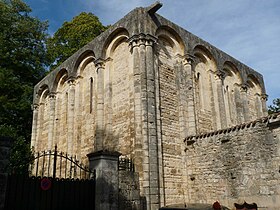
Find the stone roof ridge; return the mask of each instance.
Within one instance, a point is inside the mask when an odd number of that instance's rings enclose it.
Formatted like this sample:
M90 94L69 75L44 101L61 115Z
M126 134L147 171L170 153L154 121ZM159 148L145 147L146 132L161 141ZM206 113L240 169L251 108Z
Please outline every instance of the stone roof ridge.
M145 8L147 12L151 15L155 14L163 5L161 2L157 1L156 2L149 6Z
M239 124L232 127L227 128L214 131L200 134L196 135L189 136L184 139L184 142L192 141L196 139L201 139L216 135L230 133L236 131L241 130L252 127L255 127L257 123L267 123L265 124L273 123L277 121L279 121L280 123L280 112L278 112L268 115L268 116L256 119L256 120L245 123Z

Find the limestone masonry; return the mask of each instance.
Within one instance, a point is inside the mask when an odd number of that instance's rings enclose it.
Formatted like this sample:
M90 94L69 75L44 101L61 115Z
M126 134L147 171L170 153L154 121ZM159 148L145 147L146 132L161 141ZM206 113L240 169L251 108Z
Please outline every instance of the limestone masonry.
M148 209L156 210L160 207L172 204L197 203L212 203L218 200L224 205L232 207L234 202L254 202L265 209L280 209L280 125L280 115L267 116L266 103L267 96L262 75L194 35L155 13L162 6L158 3L146 8L136 8L102 34L82 48L38 83L34 89L32 143L33 151L52 150L56 144L59 150L75 156L87 164L87 154L101 150L116 151L134 161L136 171L139 175L140 193L146 200Z

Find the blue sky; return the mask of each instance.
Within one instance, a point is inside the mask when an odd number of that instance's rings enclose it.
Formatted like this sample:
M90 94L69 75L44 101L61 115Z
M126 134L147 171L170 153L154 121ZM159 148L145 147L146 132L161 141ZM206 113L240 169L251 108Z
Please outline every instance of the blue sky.
M272 99L280 97L280 0L162 0L163 6L158 12L161 15L222 50L237 59L264 75L267 94L269 95L268 105L272 103ZM32 14L40 19L49 21L49 33L52 34L66 21L70 21L73 17L84 11L94 13L104 25L113 24L133 9L140 6L143 7L148 6L155 2L151 0L50 0L24 0L33 10Z

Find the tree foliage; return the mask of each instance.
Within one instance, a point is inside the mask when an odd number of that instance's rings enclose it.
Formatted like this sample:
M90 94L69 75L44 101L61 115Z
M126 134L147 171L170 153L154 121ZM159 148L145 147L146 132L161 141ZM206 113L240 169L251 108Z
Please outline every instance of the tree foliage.
M277 98L273 100L273 105L268 106L268 113L270 114L280 112L280 98Z
M9 169L11 172L19 174L27 174L29 171L29 165L33 162L34 158L34 156L32 151L30 148L30 143L26 143L26 141L21 137L19 137L14 143L11 150L10 160Z
M31 137L32 115L31 105L34 85L40 80L45 73L45 68L48 64L46 57L46 48L45 46L47 35L46 31L48 26L47 22L42 22L36 18L30 16L31 8L20 0L0 0L0 136L11 137L14 141L11 156L11 163L10 168L14 171L26 170L29 162L32 156L29 143Z
M52 63L58 65L80 48L106 29L99 21L97 17L90 13L82 13L69 22L65 22L61 28L55 33L53 37L49 38L47 33L48 23L35 18L30 15L31 8L21 0L0 0L0 136L14 138L14 145L12 149L11 162L10 168L14 171L26 171L28 164L32 159L32 155L29 143L31 138L32 116L31 106L34 86L40 81L45 74L48 66Z
M47 36L46 31L48 24L30 16L31 9L26 4L20 0L0 0L0 124L3 130L5 126L9 129L11 127L15 130L17 134L27 140L30 139L32 116L31 105L34 85L41 79L45 72L45 66L49 64L46 59L46 51L45 44Z
M26 141L22 136L18 136L16 130L10 126L1 126L0 124L0 131L1 135L0 136L0 140L6 140L10 141L12 147L11 147L9 163L4 168L6 171L18 174L27 174L29 171L29 164L33 162L34 160L34 156L32 151L30 148L30 143L26 142Z
M94 38L107 29L107 27L103 26L99 19L94 14L82 12L81 14L75 17L69 22L64 22L61 28L60 28L55 32L54 36L49 39L47 43L48 55L52 63L51 68L53 68L59 65L78 50L85 45L94 39Z

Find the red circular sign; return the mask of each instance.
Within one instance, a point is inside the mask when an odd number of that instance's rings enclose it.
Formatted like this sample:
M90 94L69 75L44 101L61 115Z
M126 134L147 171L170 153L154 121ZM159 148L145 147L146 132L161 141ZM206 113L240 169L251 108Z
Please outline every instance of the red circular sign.
M51 180L47 178L43 178L41 181L41 189L44 190L49 190L51 187Z

